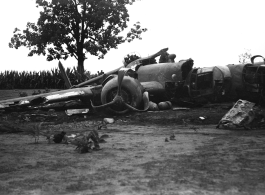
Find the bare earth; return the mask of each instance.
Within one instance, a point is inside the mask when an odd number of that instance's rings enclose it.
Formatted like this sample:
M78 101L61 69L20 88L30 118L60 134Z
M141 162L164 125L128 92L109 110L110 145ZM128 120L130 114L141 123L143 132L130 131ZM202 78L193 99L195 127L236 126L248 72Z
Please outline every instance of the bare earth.
M171 111L140 113L132 113L125 116L114 116L115 124L107 124L107 129L98 130L100 135L106 134L110 136L105 143L100 144L102 150L84 154L77 153L73 145L49 143L41 136L38 144L34 144L34 138L22 132L14 133L1 132L0 137L0 194L44 194L137 194L232 194L265 194L265 131L261 129L249 130L231 130L215 129L215 126L228 109L218 107L218 108L191 109L190 111ZM62 112L58 112L57 124L49 126L54 131L64 130L69 134L91 129L94 123L100 121L105 117L113 117L100 114L88 115L86 119L82 116L67 116ZM28 113L0 114L0 122L12 122L16 126L22 128L30 127L34 123L38 122L39 118L31 118L31 122L23 122L17 117ZM197 117L206 116L205 122L200 122ZM188 126L182 125L182 119L188 120ZM169 139L171 134L175 135L176 140ZM170 142L164 142L167 137Z

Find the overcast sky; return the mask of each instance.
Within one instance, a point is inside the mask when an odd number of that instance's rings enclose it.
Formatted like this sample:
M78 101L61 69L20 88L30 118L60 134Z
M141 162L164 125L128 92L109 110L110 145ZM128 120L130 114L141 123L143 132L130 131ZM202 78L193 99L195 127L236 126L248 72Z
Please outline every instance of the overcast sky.
M121 66L123 57L129 53L136 52L143 57L153 54L163 48L168 47L168 52L177 54L176 61L183 59L192 58L196 67L200 67L238 63L238 55L248 50L254 55L258 54L265 55L265 37L264 16L265 0L141 0L129 7L130 21L131 25L138 21L149 30L141 36L143 39L119 45L117 49L113 49L106 55L104 59L98 60L97 57L87 55L88 59L85 62L85 69L94 73L99 70L106 72ZM1 62L0 67L0 71L9 70L27 71L40 70L49 70L58 65L58 61L47 62L45 57L41 56L27 57L28 49L20 47L18 50L9 48L8 44L15 28L25 29L27 22L36 22L39 16L39 12L36 8L35 0L5 0L1 2L0 22L1 26L0 37ZM77 61L73 58L62 62L65 67L77 66Z

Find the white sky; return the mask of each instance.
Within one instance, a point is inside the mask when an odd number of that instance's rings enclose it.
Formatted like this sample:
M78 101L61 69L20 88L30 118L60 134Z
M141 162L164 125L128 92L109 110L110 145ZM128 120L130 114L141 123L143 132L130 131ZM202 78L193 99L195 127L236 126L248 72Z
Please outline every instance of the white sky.
M136 52L143 57L153 54L163 48L168 47L168 52L177 54L176 61L188 58L192 58L196 67L200 67L238 63L238 55L249 49L253 56L257 54L265 55L265 37L264 16L265 0L142 0L129 7L130 20L131 25L139 20L143 26L149 30L141 36L144 39L118 45L118 49L113 49L106 55L104 59L98 60L97 57L87 55L88 59L85 62L85 69L94 73L99 70L106 72L118 67L122 66L123 57L129 53ZM58 61L47 62L46 57L40 56L27 57L28 49L22 47L17 50L9 48L8 44L12 36L15 26L24 31L27 22L36 22L38 18L39 14L35 4L35 0L5 0L1 2L0 21L1 28L0 35L0 45L1 57L0 72L6 70L30 71L49 70L58 65ZM65 67L72 67L77 65L77 61L73 58L62 62Z

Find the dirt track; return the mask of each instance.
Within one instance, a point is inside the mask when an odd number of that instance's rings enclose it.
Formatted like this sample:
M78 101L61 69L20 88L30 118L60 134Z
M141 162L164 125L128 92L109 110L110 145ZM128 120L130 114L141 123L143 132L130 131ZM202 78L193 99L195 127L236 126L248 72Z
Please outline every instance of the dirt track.
M265 194L265 130L259 130L244 131L244 130L234 131L215 129L216 120L226 112L226 110L199 109L188 112L182 112L170 111L154 113L144 113L115 118L117 123L107 125L107 129L100 130L99 135L107 134L111 137L106 139L107 143L101 144L102 150L84 154L80 154L75 151L73 145L55 144L48 144L44 137L40 139L39 144L33 144L34 140L32 136L19 133L13 134L0 134L0 194L128 194ZM58 124L52 127L55 131L62 127L67 133L77 132L81 129L86 128L91 124L92 118L78 122ZM207 115L208 124L201 124L196 119L201 115ZM188 126L184 126L181 122L183 118L190 119ZM175 135L176 140L165 141L171 134ZM98 120L103 117L96 118L92 120Z

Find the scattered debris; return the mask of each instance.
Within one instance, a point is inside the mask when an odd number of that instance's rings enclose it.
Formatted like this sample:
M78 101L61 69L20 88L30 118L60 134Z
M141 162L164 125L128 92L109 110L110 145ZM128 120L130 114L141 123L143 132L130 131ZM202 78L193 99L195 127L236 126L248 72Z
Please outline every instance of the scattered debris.
M148 111L154 111L167 110L172 109L172 103L170 101L160 102L157 104L151 101L149 101L149 106Z
M216 127L217 128L222 127L226 129L234 129L243 127L246 129L250 129L254 122L256 123L261 122L263 117L261 112L260 109L255 108L255 103L239 99L234 105L223 117L220 121ZM256 120L259 119L259 121Z
M200 119L199 120L203 121L208 118L206 116L202 116L198 118Z
M69 116L77 114L85 114L89 112L89 109L69 109L64 112Z
M158 111L159 109L157 104L151 101L149 101L149 109L147 110L152 111Z
M172 140L176 140L175 137L175 136L176 135L172 134L169 139Z
M30 101L26 100L20 100L19 103L19 105L25 105L30 103Z
M162 102L158 103L158 106L159 110L167 110L172 108L172 105L170 101L165 101L167 102Z
M175 107L171 110L175 111L182 110L186 110L186 111L190 110L190 108L182 107Z
M34 121L38 120L36 121L40 120L45 121L43 120L55 118L57 117L57 114L55 113L50 113L46 114L36 113L36 114L34 113L32 114L27 114L23 115L24 119L26 122Z
M114 123L116 121L112 118L104 118L103 121L103 123L110 124Z
M66 133L67 132L61 131L63 132L54 135L53 137L53 141L56 143L62 143L63 139L64 140Z
M201 117L197 117L199 118L197 119L200 123L204 123L205 121L208 117L206 116L199 116Z

